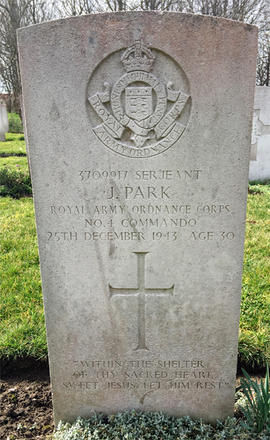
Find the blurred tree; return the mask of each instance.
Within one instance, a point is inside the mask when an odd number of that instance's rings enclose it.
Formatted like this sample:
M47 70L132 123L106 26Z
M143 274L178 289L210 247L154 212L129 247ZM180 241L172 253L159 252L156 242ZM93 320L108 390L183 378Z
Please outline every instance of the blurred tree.
M177 1L173 0L140 0L139 4L139 8L142 10L153 10L168 11L172 11L178 8Z
M127 0L105 0L105 2L107 10L114 12L117 11L125 11L129 9L131 9L131 5L130 3L129 5Z
M60 0L59 2L58 0L57 8L59 15L64 17L69 16L77 16L79 15L92 13L97 11L98 3L98 1L94 0Z
M209 15L213 16L224 17L230 19L246 22L250 24L256 24L262 17L268 3L268 0L186 0L179 3L184 4L184 8L185 12L198 13L205 15Z
M262 85L270 86L270 32L266 31L259 34L259 46L258 51L257 74L257 85L259 85L264 86Z
M131 1L133 0L58 0L58 12L60 16L73 16L86 14L98 12L105 12L109 11L113 12L122 11L133 10L134 8L133 4L137 0Z
M12 111L20 113L20 104L21 86L18 61L18 55L16 35L16 29L25 26L42 22L43 21L53 19L53 1L33 0L0 0L0 78L4 87L10 95Z
M264 17L261 21L259 28L259 38L258 51L257 74L257 85L262 85L270 86L270 1L264 13Z

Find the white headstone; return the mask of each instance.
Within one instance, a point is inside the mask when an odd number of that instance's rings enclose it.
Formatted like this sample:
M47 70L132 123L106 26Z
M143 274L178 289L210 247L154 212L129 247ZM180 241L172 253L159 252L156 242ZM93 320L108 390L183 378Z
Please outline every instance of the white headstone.
M5 141L5 136L6 132L8 132L9 125L8 122L8 115L5 101L1 99L0 100L0 141Z
M252 112L255 80L257 31L255 27L224 19L172 13L138 13L92 15L51 22L19 30L19 46L26 122L33 182L55 416L56 420L72 420L78 416L88 416L91 410L109 413L135 408L146 411L163 411L170 414L199 417L213 421L233 414L246 202Z
M251 146L249 180L261 180L270 179L270 87L264 86L256 86L255 92L254 107L253 122Z

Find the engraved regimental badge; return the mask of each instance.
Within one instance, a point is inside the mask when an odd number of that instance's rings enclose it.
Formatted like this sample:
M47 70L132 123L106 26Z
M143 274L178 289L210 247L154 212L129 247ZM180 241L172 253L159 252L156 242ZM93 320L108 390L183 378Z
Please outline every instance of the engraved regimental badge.
M191 105L188 81L185 74L181 68L171 57L156 49L151 49L140 41L136 41L132 45L122 52L116 52L110 55L98 65L90 79L87 92L89 106L88 110L94 132L101 142L112 150L124 156L137 158L154 156L163 152L173 145L183 133L188 122ZM119 67L126 72L119 75ZM97 91L96 86L100 87Z

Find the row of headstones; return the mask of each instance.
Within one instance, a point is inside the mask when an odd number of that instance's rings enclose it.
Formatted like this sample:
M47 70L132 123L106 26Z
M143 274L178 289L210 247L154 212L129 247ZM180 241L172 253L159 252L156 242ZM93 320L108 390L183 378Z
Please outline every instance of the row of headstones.
M257 86L255 92L254 107L253 124L251 144L249 180L261 180L270 178L270 87L263 87ZM8 116L5 102L0 100L0 141L5 141L5 135L8 130Z

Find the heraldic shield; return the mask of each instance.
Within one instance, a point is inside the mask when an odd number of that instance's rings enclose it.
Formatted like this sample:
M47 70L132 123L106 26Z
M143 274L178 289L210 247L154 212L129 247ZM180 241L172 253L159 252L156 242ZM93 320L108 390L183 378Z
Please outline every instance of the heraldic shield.
M119 56L119 61L121 60L125 73L117 77L117 63L115 59L116 52L100 63L102 71L101 77L105 78L104 72L107 65L113 72L108 71L108 81L104 82L98 92L93 89L92 84L100 83L97 66L95 79L90 78L88 86L88 101L90 105L89 110L91 122L95 121L93 125L93 131L102 143L112 150L122 155L130 157L150 157L165 151L177 141L185 130L189 117L191 105L188 82L185 73L172 59L156 49L154 53L139 39ZM162 79L155 75L154 66L156 57L166 57L166 61L161 64L165 67ZM168 81L170 72L174 81Z
M152 100L152 87L127 87L125 90L125 108L127 116L138 121L142 121L151 115L153 111Z

